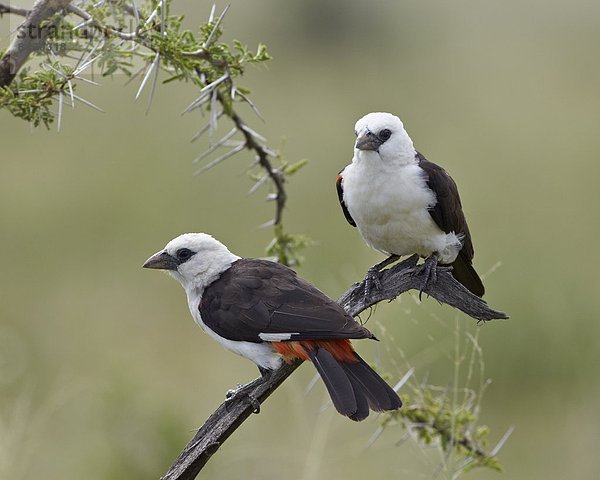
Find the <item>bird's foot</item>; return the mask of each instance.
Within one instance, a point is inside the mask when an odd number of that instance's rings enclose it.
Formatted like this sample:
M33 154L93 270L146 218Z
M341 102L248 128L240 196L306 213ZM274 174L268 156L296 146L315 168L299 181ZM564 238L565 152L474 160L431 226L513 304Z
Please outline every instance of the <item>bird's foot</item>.
M383 261L369 268L362 283L364 287L364 296L367 298L374 286L379 291L382 287L380 279L382 270L387 266L397 261L400 257L397 255L391 255Z
M258 414L260 411L260 403L258 399L251 394L251 392L254 388L256 386L255 382L251 382L243 385L238 385L235 389L231 389L226 392L226 398L225 403L230 402L238 398L245 396L249 399L249 401L253 408L253 413Z
M247 396L254 410L252 411L257 414L260 412L260 402L251 392L260 384L266 382L270 377L272 373L272 370L266 369L259 366L261 377L243 385L239 384L235 389L231 389L226 392L226 402L230 402L235 398L242 396Z
M364 297L368 297L374 286L378 290L382 288L381 282L379 277L380 275L380 270L377 270L377 265L368 269L368 270L363 281Z
M424 290L430 285L437 281L437 270L438 260L436 255L432 253L425 261L414 273L418 275L423 275L424 278L419 291L419 300L421 301Z

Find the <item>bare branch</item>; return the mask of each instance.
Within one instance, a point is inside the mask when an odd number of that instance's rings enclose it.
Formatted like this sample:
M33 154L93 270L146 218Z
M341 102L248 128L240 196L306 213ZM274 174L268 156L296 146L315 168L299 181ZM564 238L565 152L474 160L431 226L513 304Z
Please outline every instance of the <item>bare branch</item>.
M0 87L10 85L10 84L31 53L42 48L49 33L49 27L41 25L43 21L48 19L61 10L66 8L70 4L71 0L37 0L25 20L19 27L16 35L0 61Z
M194 437L183 450L173 465L162 479L167 480L193 480L210 458L222 444L255 410L248 395L238 395L232 399L223 402L198 431ZM249 393L262 404L293 372L301 363L295 363L290 365L285 364L273 372L266 380L261 377L247 385Z
M248 395L238 395L222 403L214 413L210 416L181 453L162 480L193 480L210 458L233 432L249 417L254 410L250 396L262 403L292 374L300 363L285 364L273 372L270 376L258 378L248 384L244 390ZM365 298L363 283L353 285L338 301L349 315L356 316L371 306L383 300L391 300L410 289L419 289L424 279L422 271L415 266L419 257L413 256L382 272L381 277L382 288L372 292ZM454 279L447 267L437 267L437 281L426 289L425 293L464 312L478 320L504 319L508 318L506 314L489 308L484 301L470 292Z
M20 8L10 5L0 4L0 15L7 14L12 14L20 16L27 17L30 13L32 11L24 8Z
M357 309L361 311L383 300L389 300L411 289L419 290L424 281L419 268L415 267L419 256L413 255L392 268L380 271L381 289L374 291L367 297L360 295L362 288L361 284L355 285L354 290L350 290L340 298L339 302L348 312ZM422 292L441 302L458 309L479 321L486 321L494 319L508 319L507 315L503 312L491 309L484 300L473 294L461 284L454 279L450 272L451 267L437 267L437 280L426 287Z

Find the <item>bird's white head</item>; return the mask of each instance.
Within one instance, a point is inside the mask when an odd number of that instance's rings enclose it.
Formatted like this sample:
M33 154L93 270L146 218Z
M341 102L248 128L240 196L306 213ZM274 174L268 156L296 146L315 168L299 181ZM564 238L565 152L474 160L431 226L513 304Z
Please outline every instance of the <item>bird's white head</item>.
M382 166L411 164L416 162L416 152L411 139L405 130L402 121L397 116L383 112L374 112L366 115L357 121L355 125L355 133L357 137L354 158L360 161L364 159L382 163Z
M202 290L218 278L222 272L229 268L232 263L240 258L229 251L226 246L208 234L202 233L187 233L179 236L169 242L163 249L152 256L144 263L143 268L163 269L167 271L180 282L186 291L195 290Z

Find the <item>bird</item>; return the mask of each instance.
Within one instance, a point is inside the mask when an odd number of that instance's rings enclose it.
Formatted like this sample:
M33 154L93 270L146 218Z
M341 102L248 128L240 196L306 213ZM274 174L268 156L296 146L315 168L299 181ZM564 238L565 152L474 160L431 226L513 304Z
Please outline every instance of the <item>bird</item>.
M197 324L211 337L228 350L252 361L257 365L262 376L266 377L285 362L289 363L299 360L312 362L324 382L334 406L339 413L355 421L366 419L370 411L388 411L400 409L402 403L398 395L355 351L350 340L367 338L377 340L370 331L345 312L341 306L286 266L269 260L240 257L230 252L228 248L210 235L203 233L186 233L175 238L143 264L144 268L165 270L178 280L185 290L191 315Z
M414 148L412 141L399 117L387 112L373 112L362 117L355 124L356 139L352 161L337 176L336 187L339 201L346 220L357 229L367 245L387 255L385 260L370 268L365 279L365 295L375 285L380 287L378 273L385 267L398 260L401 256L417 254L426 260L419 270L425 274L419 297L427 286L436 279L436 268L438 263L451 266L453 277L471 292L481 298L485 292L484 285L472 264L474 253L473 244L456 184L449 174L440 166L428 160Z

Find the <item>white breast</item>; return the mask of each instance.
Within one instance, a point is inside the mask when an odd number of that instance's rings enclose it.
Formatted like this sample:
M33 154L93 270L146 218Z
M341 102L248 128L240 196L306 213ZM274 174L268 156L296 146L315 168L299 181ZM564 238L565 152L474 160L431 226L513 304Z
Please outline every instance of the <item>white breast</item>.
M369 246L387 254L407 255L416 253L425 257L436 251L442 263L450 263L455 260L461 245L459 240L454 233L446 234L437 226L431 217L428 210L436 201L435 194L426 186L426 179L422 170L416 163L386 168L374 167L371 161L361 161L347 166L342 175L343 179L344 201L362 236ZM378 154L374 161L380 161Z

